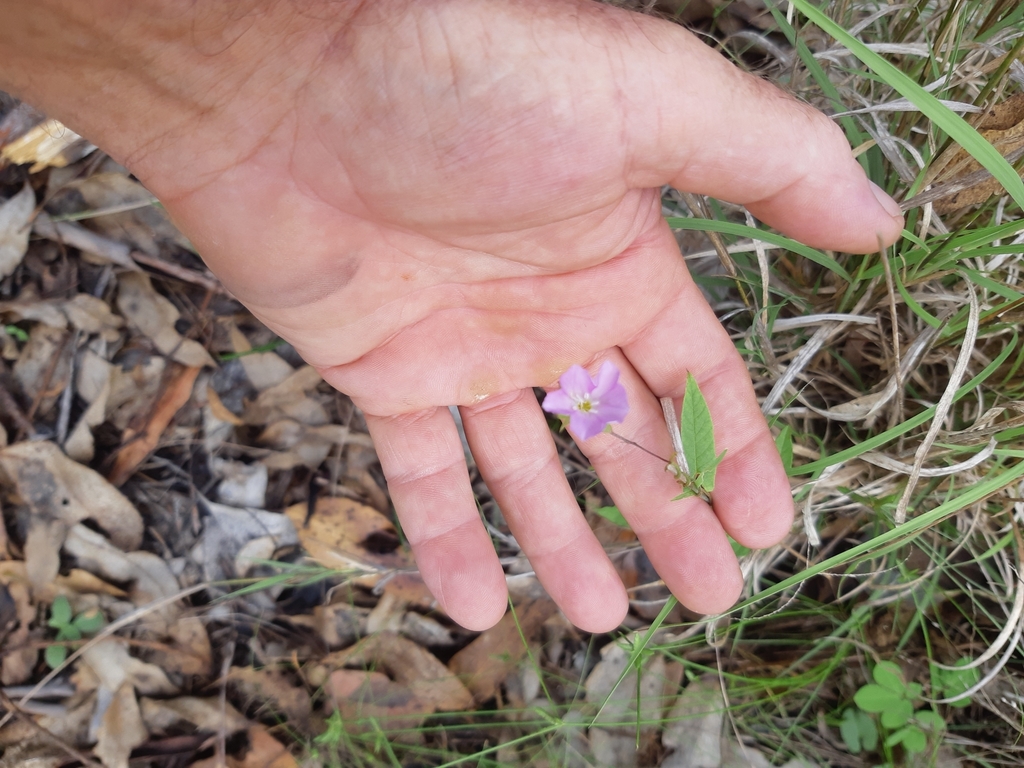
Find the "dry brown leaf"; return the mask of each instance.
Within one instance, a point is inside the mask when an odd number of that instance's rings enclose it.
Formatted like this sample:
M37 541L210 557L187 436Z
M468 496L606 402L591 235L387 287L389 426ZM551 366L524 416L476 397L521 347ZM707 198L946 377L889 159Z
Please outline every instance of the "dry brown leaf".
M165 357L154 355L137 364L129 370L122 370L120 366L115 366L111 372L111 389L107 405L107 419L120 430L125 430L133 423L144 424L146 416L150 411L154 402L162 390L164 374L168 364Z
M311 679L324 679L331 672L344 666L358 666L384 672L397 683L409 690L417 700L430 706L433 711L462 711L473 706L473 697L460 680L431 653L418 645L394 632L386 631L365 638L350 648L330 654L323 659L310 671Z
M528 650L521 639L532 640L545 621L558 610L550 599L545 598L526 602L516 606L516 617L510 611L493 627L485 631L471 643L452 657L448 667L463 681L479 704L495 696L499 685L513 672ZM519 627L515 624L518 615Z
M290 419L311 426L318 426L328 424L330 419L324 406L317 400L306 394L318 386L322 380L320 374L311 366L306 365L297 369L279 384L270 387L259 394L256 400L247 407L244 418L246 423L256 425L268 424L281 419Z
M137 434L131 434L127 432L124 436L125 444L118 454L108 477L112 484L118 486L122 484L133 474L136 469L158 445L164 431L177 413L191 398L193 386L201 368L196 367L184 367L172 372L172 376L155 405L143 430Z
M158 666L144 662L130 655L124 641L118 638L108 637L98 642L84 647L80 658L89 668L97 680L99 687L104 688L109 692L117 691L121 686L127 683L142 695L155 696L160 695L167 696L177 694L178 690L169 680L163 670Z
M53 201L59 205L62 196L77 193L85 204L85 210L107 211L104 215L88 220L89 227L112 239L130 243L139 250L154 257L160 255L160 244L166 242L189 248L189 243L176 229L162 206L154 205L156 198L140 184L128 178L123 172L105 171L62 184L62 190L55 195ZM128 210L115 209L137 206Z
M417 698L408 687L393 681L383 674L371 671L340 669L330 674L325 689L335 708L339 711L347 729L358 731L369 731L377 727L388 732L414 732L427 716L434 712L433 707Z
M97 734L97 742L94 753L107 768L128 768L130 754L133 749L146 741L148 736L131 683L126 681L117 688L109 705L104 713Z
M0 313L12 315L14 319L40 322L55 328L66 329L69 325L86 333L99 335L108 342L117 341L120 336L120 330L124 324L123 319L112 312L108 304L103 300L84 293L76 294L72 299L55 299L45 300L37 298L31 290L23 289L19 299L10 301L0 302Z
M261 392L282 383L295 372L292 366L274 352L266 352L252 353L249 341L234 323L229 323L228 328L234 353L244 353L238 358L250 382L257 391Z
M250 702L260 702L260 715L286 720L303 734L309 736L315 735L313 725L314 721L310 697L305 688L293 684L287 675L276 669L267 667L259 669L251 667L232 667L227 678L237 689L241 696Z
M220 421L225 422L234 426L240 426L245 424L244 420L226 407L220 397L212 386L208 385L206 389L207 403L213 417Z
M288 751L286 747L274 738L264 726L254 725L248 729L248 747L241 757L227 756L228 768L298 768L298 764Z
M335 424L326 424L319 426L309 426L290 419L283 419L268 426L257 438L257 442L279 451L263 459L262 463L270 469L289 469L299 465L315 469L325 460L335 445L341 445L357 440L369 442L369 436L352 434L346 426Z
M48 119L32 128L17 139L5 145L0 151L0 159L13 165L34 164L29 168L29 173L35 173L49 166L60 168L83 157L96 148L82 139L78 134L72 131L55 119Z
M130 584L129 598L135 606L142 607L156 600L171 597L179 590L177 581L166 562L155 554L143 551L123 552L110 544L104 537L83 525L75 525L67 533L64 543L64 551L83 569L115 582ZM180 613L180 606L173 602L169 602L157 609L149 612L140 620L140 624L157 633L164 635Z
M16 490L19 497L33 511L26 539L25 556L29 576L34 588L42 593L57 575L60 548L70 527L87 519L92 520L120 549L135 550L141 542L143 527L142 519L130 502L97 473L65 456L52 442L19 442L0 451L0 469Z
M103 594L118 598L123 598L128 596L125 591L87 571L79 568L72 568L66 576L58 576L55 581L56 586L61 590L81 594L96 595Z
M31 228L29 223L35 207L35 195L30 185L26 184L17 194L0 204L0 279L7 277L19 266L27 250Z
M986 112L976 126L983 137L988 140L1004 157L1024 147L1024 93L1017 93ZM962 147L953 144L935 161L926 179L926 185L950 184L980 170L982 166ZM982 180L935 202L934 206L937 213L948 214L969 206L982 203L993 195L1001 193L1004 187L996 180L990 176Z
M239 553L249 541L270 536L278 548L291 546L300 543L291 519L284 515L263 510L235 508L204 500L200 506L209 514L205 517L202 537L190 553L191 557L203 570L205 578L210 581L219 581L236 576L225 571L225 567L234 563Z
M0 627L0 645L4 650L0 664L0 685L16 685L26 682L32 675L38 656L38 649L30 647L30 627L36 616L36 608L32 601L25 564L21 562L7 561L0 564L0 587L6 590L8 596L13 603L13 616L8 626Z
M148 275L141 273L129 273L120 276L117 306L131 326L150 339L161 353L186 366L199 368L207 366L215 367L215 362L206 350L196 341L184 338L174 327L181 314L172 303L154 289Z
M14 373L23 391L37 405L36 412L43 414L48 413L69 381L71 357L64 348L69 332L40 323L30 329L28 341L22 349L19 358L14 366Z
M198 616L186 616L179 618L170 625L168 632L170 642L166 646L155 649L150 657L153 663L170 673L208 677L213 673L213 658L212 647L203 621Z
M77 367L76 388L78 395L89 405L69 434L63 446L65 451L70 458L83 463L91 461L94 455L94 441L92 429L105 421L111 389L111 381L113 366L91 349L86 349L81 356Z
M150 731L154 733L162 733L180 729L183 722L190 724L199 730L215 733L223 729L228 736L247 728L249 723L229 702L224 702L223 711L218 697L203 698L188 696L182 696L171 699L152 699L144 696L139 699L140 708L143 720Z
M345 498L320 497L317 501L312 516L306 521L307 504L296 504L285 511L294 524L301 543L312 558L330 568L365 568L369 565L379 569L414 568L414 561L410 552L400 545L396 529L389 519L373 508Z

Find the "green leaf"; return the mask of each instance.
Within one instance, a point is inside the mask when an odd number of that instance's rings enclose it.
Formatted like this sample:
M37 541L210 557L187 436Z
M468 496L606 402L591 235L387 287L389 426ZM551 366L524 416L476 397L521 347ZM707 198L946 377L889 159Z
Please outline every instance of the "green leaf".
M854 708L848 708L845 712L842 720L840 724L840 733L849 751L853 754L859 754L863 748L859 724L857 717L858 710Z
M872 752L876 750L878 743L878 730L873 718L863 712L856 710L856 716L860 729L861 741L865 751Z
M904 681L902 671L898 664L888 661L881 661L874 668L872 672L873 678L877 684L893 692L903 695L907 687Z
M775 440L776 447L780 455L783 464L788 474L792 468L793 458L793 448L792 431L789 425L785 425Z
M908 723L913 716L914 712L911 702L901 698L897 700L888 708L881 712L880 718L883 726L890 729L902 727Z
M976 684L980 679L980 672L977 667L963 670L950 670L933 667L932 672L933 686L935 687L938 698L948 698L962 694ZM970 705L972 697L967 697L948 704L953 707L965 707ZM968 658L964 657L956 662L955 666L962 667L971 662Z
M918 109L959 144L997 179L1020 207L1024 209L1024 181L1002 155L970 125L893 65L846 31L807 0L792 0L792 4L811 21L846 47L862 62L904 97L916 105Z
M67 651L65 647L61 645L50 645L45 648L44 655L45 662L51 669L55 669L63 663L67 655Z
M607 520L618 526L626 529L630 528L629 524L621 513L617 506L604 506L594 510L595 513Z
M27 342L29 338L27 332L15 325L4 325L3 330L9 335L21 342Z
M56 628L60 628L66 625L71 621L72 615L72 609L66 597L62 595L58 595L54 600L51 606L51 615L48 623L50 627Z
M912 753L918 753L924 751L927 746L927 738L923 731L913 725L909 725L892 734L886 742L888 746L893 746L897 743L901 742L906 750Z
M905 702L901 695L875 684L868 684L859 689L854 696L854 700L858 707L865 712L878 713L894 708L901 702Z
M97 609L92 611L84 612L75 617L73 624L82 634L87 635L94 634L102 629L106 623L103 614Z
M946 723L944 718L933 709L924 709L915 713L914 718L921 725L937 733L941 732L945 729Z
M700 218L666 217L668 225L675 229L710 231L758 240L780 246L800 255L828 269L847 282L853 282L852 277L835 259L822 252L776 233L731 222Z
M691 476L705 475L702 486L713 488L715 469L722 456L716 457L713 425L709 409L696 381L692 374L688 374L680 421L684 456Z
M918 698L920 698L923 692L923 687L920 683L914 682L907 683L906 694L906 698L912 701Z
M64 641L76 641L81 639L82 635L78 628L73 624L66 624L60 628L57 634L57 639Z

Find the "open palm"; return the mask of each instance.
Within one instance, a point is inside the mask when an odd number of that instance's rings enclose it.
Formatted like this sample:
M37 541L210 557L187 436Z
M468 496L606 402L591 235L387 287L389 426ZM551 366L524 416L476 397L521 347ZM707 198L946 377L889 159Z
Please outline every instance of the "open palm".
M551 386L570 364L619 366L632 409L618 431L663 456L671 453L657 397L681 397L689 371L702 385L715 421L717 448L729 451L719 471L713 509L700 500L669 501L678 491L663 463L604 434L582 442L585 451L670 589L691 609L724 611L738 596L742 581L725 532L752 548L776 543L793 521L789 486L741 359L689 276L660 213L660 186L667 184L745 204L758 217L815 246L865 252L897 237L901 221L880 204L838 130L818 114L733 67L675 25L580 1L493 4L476 0L411 3L394 1L284 16L279 3L206 55L199 77L209 90L136 141L120 139L121 157L161 199L227 287L365 411L399 516L428 586L453 618L472 629L492 625L506 608L504 577L476 510L458 435L447 406L459 405L474 456L513 532L548 590L574 624L594 632L614 628L627 610L625 593L568 487L532 387Z

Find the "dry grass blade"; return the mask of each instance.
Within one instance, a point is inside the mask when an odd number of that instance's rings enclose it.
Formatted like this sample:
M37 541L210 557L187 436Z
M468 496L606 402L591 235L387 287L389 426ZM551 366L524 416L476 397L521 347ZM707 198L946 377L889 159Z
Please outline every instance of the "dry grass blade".
M927 478L948 476L968 471L982 464L992 456L997 446L997 442L993 437L983 449L969 459L946 467L924 468L918 470L918 476ZM860 455L860 459L875 466L900 474L913 474L914 466L877 452L870 451Z

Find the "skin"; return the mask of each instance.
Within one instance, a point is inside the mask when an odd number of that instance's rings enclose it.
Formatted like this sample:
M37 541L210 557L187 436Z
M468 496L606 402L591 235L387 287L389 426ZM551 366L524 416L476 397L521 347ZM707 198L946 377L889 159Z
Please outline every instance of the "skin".
M617 431L664 457L671 453L657 397L681 398L690 371L709 400L719 450L725 449L712 507L697 499L670 501L678 487L657 459L603 434L580 444L671 590L691 610L712 613L728 609L742 591L741 575L725 534L750 547L772 546L786 535L794 517L789 485L740 357L692 281L659 209L662 184L746 205L756 217L813 246L856 253L894 242L903 224L895 204L870 185L837 127L817 112L739 70L676 25L580 0L354 2L319 0L219 2L97 0L86 9L65 0L0 0L0 86L58 116L123 162L157 195L228 288L365 412L394 503L427 584L450 617L472 630L492 626L507 607L504 577L475 507L460 440L447 406L459 405L475 461L542 582L570 620L586 631L607 631L618 625L627 611L626 593L569 489L532 387L550 387L575 362L595 373L605 359L619 366L632 409Z

